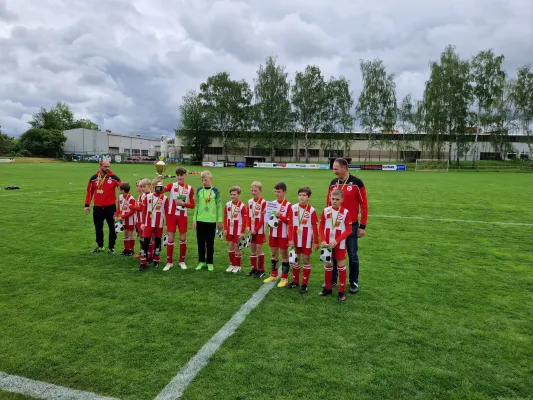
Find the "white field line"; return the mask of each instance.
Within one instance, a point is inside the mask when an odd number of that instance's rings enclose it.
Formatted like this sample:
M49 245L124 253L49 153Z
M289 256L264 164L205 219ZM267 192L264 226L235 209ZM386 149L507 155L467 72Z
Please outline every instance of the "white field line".
M20 195L30 196L31 195L37 195L45 193L56 193L70 191L81 190L85 190L85 188L70 188L66 189L59 190L41 191L26 191L18 190L10 191L6 190L0 193L0 197L8 197ZM8 194L6 192L12 192Z
M516 226L522 226L533 227L533 223L506 222L492 221L467 220L455 219L434 218L424 217L410 216L388 215L374 215L369 214L369 217L378 218L401 219L421 220L426 221L448 222L457 223L462 223L485 224L501 225Z
M232 317L198 352L178 373L166 387L159 394L155 400L172 400L179 399L198 373L209 361L209 360L221 346L226 339L232 335L245 319L252 310L259 305L269 291L274 287L275 283L263 284L261 288L256 292L252 296Z
M71 400L75 399L80 400L119 400L111 397L106 397L90 392L86 392L55 385L48 383L29 379L0 372L0 389L9 392L26 395L42 399L55 400Z

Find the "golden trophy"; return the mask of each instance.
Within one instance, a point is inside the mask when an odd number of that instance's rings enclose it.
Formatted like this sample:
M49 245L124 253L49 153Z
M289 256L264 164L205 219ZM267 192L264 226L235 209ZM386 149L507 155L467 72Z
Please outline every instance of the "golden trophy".
M168 165L162 160L164 160L164 156L159 156L159 161L156 162L155 165L156 170L158 175L165 176L163 175Z

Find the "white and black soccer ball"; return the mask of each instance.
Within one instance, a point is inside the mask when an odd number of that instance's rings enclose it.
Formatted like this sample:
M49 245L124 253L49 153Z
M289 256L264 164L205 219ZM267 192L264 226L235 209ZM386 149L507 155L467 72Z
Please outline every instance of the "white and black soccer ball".
M323 262L327 263L331 263L332 259L332 253L330 249L328 248L322 248L321 251L320 256L320 260Z
M221 230L216 230L216 234L222 241L223 237L223 231Z
M168 246L168 235L166 232L163 238L163 244L165 247Z
M244 249L249 247L251 240L251 236L246 237L246 236L242 238L239 238L238 241L238 245L240 250Z
M116 221L115 222L115 231L116 233L120 233L124 231L123 222L120 220Z
M272 214L269 219L268 224L271 228L277 228L279 224L279 218L274 214Z
M298 263L298 258L296 252L294 248L290 248L289 253L289 263L292 265L294 265Z

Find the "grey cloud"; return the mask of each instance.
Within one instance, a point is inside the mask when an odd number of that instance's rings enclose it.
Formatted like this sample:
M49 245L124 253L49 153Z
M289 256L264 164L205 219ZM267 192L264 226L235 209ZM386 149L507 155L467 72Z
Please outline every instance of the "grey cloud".
M5 0L0 0L0 21L8 22L12 22L17 20L18 18L17 14L11 11L7 8L7 1Z

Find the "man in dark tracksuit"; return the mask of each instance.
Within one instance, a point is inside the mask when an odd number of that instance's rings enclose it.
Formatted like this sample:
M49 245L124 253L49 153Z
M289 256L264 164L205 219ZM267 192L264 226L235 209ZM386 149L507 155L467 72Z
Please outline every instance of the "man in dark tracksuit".
M100 252L104 250L104 234L103 229L104 219L107 223L109 228L109 243L108 254L115 254L114 248L117 236L115 230L114 222L116 211L116 190L119 186L121 182L120 178L113 173L110 169L110 162L106 160L102 159L99 164L100 170L89 179L87 187L84 212L89 215L91 201L94 201L93 212L93 221L95 228L97 247L91 253Z
M349 260L349 271L350 293L354 294L358 292L359 288L359 269L358 246L358 239L364 237L368 215L368 207L366 189L361 179L349 174L348 164L345 159L339 158L333 163L333 170L337 178L331 181L327 197L326 206L330 206L330 194L333 189L341 189L344 194L343 207L349 210L352 223L352 233L346 240L347 251ZM337 267L335 262L333 268L332 284L336 285L337 279ZM359 210L361 210L361 220L358 222L359 214Z

